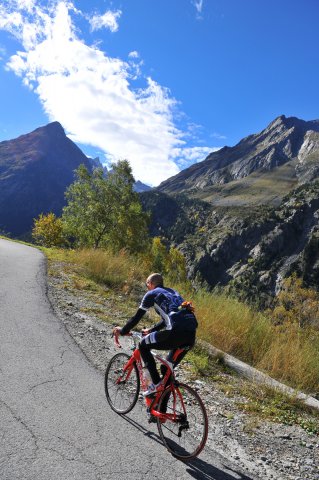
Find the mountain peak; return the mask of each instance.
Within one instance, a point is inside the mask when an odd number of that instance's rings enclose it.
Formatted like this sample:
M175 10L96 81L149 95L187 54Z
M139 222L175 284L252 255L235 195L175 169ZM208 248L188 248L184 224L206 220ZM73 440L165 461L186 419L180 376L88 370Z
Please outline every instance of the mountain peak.
M62 126L58 121L54 121L44 126L38 128L33 132L41 132L41 131L49 133L51 135L61 135L61 134L65 136L65 132L63 127Z
M266 129L267 130L282 126L289 129L294 127L299 128L305 131L310 130L319 131L319 120L314 120L306 121L293 116L287 117L284 115L280 115L271 122Z
M0 229L9 232L14 235L20 235L30 230L34 219L41 213L47 213L51 211L59 216L65 203L64 193L66 189L74 180L74 172L80 164L84 164L89 170L90 166L89 160L79 148L66 136L63 128L59 122L52 122L20 137L0 143Z
M293 127L300 127L305 126L306 122L296 117L287 117L284 115L280 115L271 122L265 130L266 131L279 127L283 127L289 129Z
M269 124L269 126L271 125L284 124L286 119L288 118L284 115L281 115L277 117Z
M235 146L221 149L210 154L204 161L193 165L160 185L158 189L165 192L177 193L188 192L201 198L210 198L217 195L217 191L224 188L220 187L231 182L240 181L253 174L258 176L268 174L287 164L287 173L285 169L282 174L290 185L295 184L301 180L300 172L295 164L300 162L300 152L302 151L303 157L315 154L318 150L317 132L319 132L319 120L306 121L295 117L288 117L281 115L276 118L262 131L244 138ZM311 170L311 178L315 178L317 170ZM311 138L304 148L305 141L310 134ZM260 190L265 189L260 182Z
M29 133L23 134L16 138L17 139L8 140L8 142L17 142L15 141L23 142L28 141L26 142L32 141L36 138L48 137L54 139L52 138L57 138L66 137L65 131L62 126L57 120L46 125L37 128Z

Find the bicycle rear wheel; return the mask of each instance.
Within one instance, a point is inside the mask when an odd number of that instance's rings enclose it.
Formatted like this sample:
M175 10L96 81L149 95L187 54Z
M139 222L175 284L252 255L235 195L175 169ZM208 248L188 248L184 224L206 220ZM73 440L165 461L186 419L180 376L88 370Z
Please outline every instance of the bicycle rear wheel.
M172 419L167 419L163 424L160 418L157 419L157 424L160 436L166 448L177 458L184 460L189 460L195 457L201 452L205 445L208 433L208 420L206 410L202 401L197 392L187 385L181 383L172 389L164 390L159 402L158 411L165 412L172 415Z
M140 388L140 381L137 368L135 363L128 368L125 368L130 358L128 354L120 352L112 357L105 371L105 382L104 382L106 398L111 408L116 412L120 414L125 414L131 411L137 402Z

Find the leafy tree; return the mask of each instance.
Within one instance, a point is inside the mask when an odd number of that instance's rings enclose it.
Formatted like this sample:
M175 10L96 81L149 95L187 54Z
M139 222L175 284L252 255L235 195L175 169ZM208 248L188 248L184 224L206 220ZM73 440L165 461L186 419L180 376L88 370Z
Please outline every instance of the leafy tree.
M272 313L272 316L275 322L280 324L285 323L293 323L297 324L301 327L309 326L310 325L316 328L319 328L319 296L318 292L310 288L306 288L303 286L302 279L297 277L295 273L291 276L286 278L283 282L282 290L281 290L276 299L276 305Z
M154 237L152 241L152 245L151 247L150 254L151 268L155 271L161 273L166 273L166 265L168 252L165 246L162 242L160 237Z
M102 169L95 169L91 175L84 165L80 165L76 171L76 179L74 183L70 185L66 192L66 196L68 203L63 210L62 218L67 232L70 236L75 238L77 244L81 246L91 246L98 247L110 224L110 208L109 194Z
M135 181L128 161L122 160L117 163L113 168L107 179L115 207L113 220L114 228L110 229L109 234L109 243L112 248L116 250L126 249L131 252L145 251L145 249L149 248L150 240L148 231L149 215L143 211L139 196L133 189Z
M149 241L147 226L148 222L148 215L142 211L138 195L133 189L135 181L128 161L123 160L112 166L112 171L106 178L102 169L94 169L91 174L83 164L76 171L76 180L68 189L66 193L68 204L63 210L62 218L69 235L75 238L75 242L80 246L91 247L110 247L114 252L124 248L131 252L143 251Z
M40 214L38 218L34 220L34 226L32 231L32 235L38 244L48 247L56 246L57 247L61 246L65 244L65 240L63 230L63 224L61 218L56 217L56 215L51 212L46 215Z
M166 246L162 242L161 237L153 237L152 244L149 253L149 264L148 268L168 276L171 281L176 282L184 282L186 279L186 267L185 258L181 252L176 248L172 247L168 250Z
M168 254L166 261L166 269L168 272L171 279L175 282L181 282L185 281L187 277L186 270L186 264L184 255L175 247L171 247Z

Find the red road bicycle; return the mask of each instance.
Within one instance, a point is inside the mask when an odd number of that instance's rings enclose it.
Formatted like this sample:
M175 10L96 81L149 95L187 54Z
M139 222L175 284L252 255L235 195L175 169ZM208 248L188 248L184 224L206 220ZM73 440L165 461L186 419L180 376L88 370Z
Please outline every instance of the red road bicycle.
M200 397L194 389L176 379L174 374L173 365L158 355L154 354L154 358L167 368L163 378L163 389L158 392L144 398L150 422L156 422L160 436L166 448L177 458L184 460L191 460L201 452L205 445L208 433L208 420L206 410ZM122 352L115 354L110 360L105 373L105 389L106 397L111 408L119 414L125 415L132 410L138 399L141 385L143 392L147 389L140 352L138 346L142 336L140 332L132 332L128 335L133 339L132 355ZM115 343L117 347L122 348L116 336ZM182 349L178 349L176 353L176 357L180 354Z

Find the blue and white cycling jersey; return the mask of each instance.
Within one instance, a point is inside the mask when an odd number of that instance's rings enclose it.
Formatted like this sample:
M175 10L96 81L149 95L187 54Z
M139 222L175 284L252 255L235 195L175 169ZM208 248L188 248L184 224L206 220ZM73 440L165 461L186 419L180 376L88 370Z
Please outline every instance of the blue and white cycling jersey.
M196 328L197 324L195 316L193 314L179 309L184 300L178 292L170 288L162 287L156 287L156 288L147 292L143 298L139 308L145 311L152 307L154 307L156 311L161 317L165 324L166 329L169 330L183 324L183 327Z

